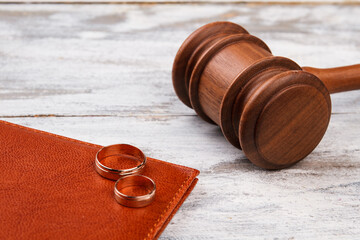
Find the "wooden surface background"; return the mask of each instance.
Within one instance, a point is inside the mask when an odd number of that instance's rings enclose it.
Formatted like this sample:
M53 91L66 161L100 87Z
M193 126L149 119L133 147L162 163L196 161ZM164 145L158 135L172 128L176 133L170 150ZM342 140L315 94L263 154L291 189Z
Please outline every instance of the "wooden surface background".
M134 4L108 5L6 4L0 5L0 119L98 144L130 143L139 147L149 156L199 169L201 173L198 184L163 233L160 239L360 239L360 90L332 95L333 111L331 122L325 137L315 151L304 160L291 168L279 171L266 171L253 166L239 150L227 143L218 127L208 124L197 117L193 110L188 108L179 101L172 88L171 73L172 63L177 50L185 38L198 27L211 21L228 20L243 25L251 33L263 39L269 46L274 54L291 58L300 64L318 67L330 67L360 62L360 5L327 5L209 4Z

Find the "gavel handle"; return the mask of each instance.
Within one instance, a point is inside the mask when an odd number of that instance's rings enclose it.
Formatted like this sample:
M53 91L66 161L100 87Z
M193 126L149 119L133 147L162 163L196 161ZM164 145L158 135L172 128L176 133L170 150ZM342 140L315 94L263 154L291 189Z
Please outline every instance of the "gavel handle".
M322 69L310 67L303 67L303 70L313 74L323 81L330 93L335 93L339 92L355 90L360 89L360 63L355 65L347 66L334 68Z

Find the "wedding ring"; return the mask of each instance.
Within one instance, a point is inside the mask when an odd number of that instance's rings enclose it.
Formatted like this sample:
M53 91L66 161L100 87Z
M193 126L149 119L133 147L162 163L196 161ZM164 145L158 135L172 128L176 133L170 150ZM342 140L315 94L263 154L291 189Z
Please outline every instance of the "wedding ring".
M116 181L114 189L115 198L118 203L127 207L133 207L135 208L140 207L144 207L150 204L154 200L155 196L156 186L154 181L148 177L141 175L129 175L120 178Z
M117 144L104 147L97 152L95 159L95 167L97 172L102 176L106 178L114 180L118 180L120 177L132 174L139 173L144 167L146 163L146 157L143 152L139 149L131 145L125 144ZM111 164L111 159L116 161L115 163L119 164L123 166L130 161L131 163L136 162L137 165L134 167L126 169L117 168L113 167L114 163Z

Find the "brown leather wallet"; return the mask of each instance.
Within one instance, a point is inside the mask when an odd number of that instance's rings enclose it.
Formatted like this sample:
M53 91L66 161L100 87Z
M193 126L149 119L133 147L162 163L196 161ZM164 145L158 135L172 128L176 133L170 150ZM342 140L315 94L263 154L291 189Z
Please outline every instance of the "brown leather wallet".
M152 178L157 186L155 201L145 208L128 208L117 203L113 197L114 182L101 177L94 169L94 157L100 146L9 123L0 121L0 222L0 239L7 239L157 239L172 217L195 186L197 180L198 170L150 158L142 174Z

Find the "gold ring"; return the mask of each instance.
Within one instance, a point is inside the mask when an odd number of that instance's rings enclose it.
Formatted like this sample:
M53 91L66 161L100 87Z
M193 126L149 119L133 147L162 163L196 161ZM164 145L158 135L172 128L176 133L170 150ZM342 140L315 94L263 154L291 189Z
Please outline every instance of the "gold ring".
M115 184L114 190L115 198L118 203L127 207L144 207L150 204L155 198L156 186L154 181L148 177L141 175L129 175L118 179Z
M138 173L143 169L146 163L146 157L143 152L139 149L131 145L125 144L117 144L104 147L97 152L95 159L95 167L97 172L102 176L109 179L116 180L123 176L131 174ZM126 169L122 169L112 166L115 164L108 161L115 158L116 159L116 163L124 166L126 162L128 164L128 160L136 162L138 164L134 167ZM105 164L109 165L111 166L106 166Z

